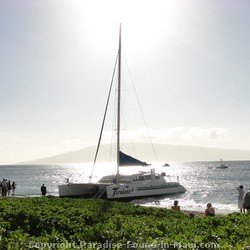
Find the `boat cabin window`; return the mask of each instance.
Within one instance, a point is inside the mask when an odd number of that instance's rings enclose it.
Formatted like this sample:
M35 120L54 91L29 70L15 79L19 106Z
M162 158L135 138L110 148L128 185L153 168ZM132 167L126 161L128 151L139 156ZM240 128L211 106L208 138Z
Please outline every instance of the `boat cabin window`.
M155 177L156 180L159 180L160 178L159 174L158 176L157 174Z
M145 181L145 180L144 176L137 176L132 180L135 181Z
M102 183L112 183L113 181L116 177L117 176L105 176L103 177L97 182Z
M102 179L98 182L101 183L111 183L113 181L109 179Z
M151 175L146 175L144 176L146 180L151 180Z
M130 183L131 183L131 179L129 178L122 178L117 180L119 181L117 182L125 184Z

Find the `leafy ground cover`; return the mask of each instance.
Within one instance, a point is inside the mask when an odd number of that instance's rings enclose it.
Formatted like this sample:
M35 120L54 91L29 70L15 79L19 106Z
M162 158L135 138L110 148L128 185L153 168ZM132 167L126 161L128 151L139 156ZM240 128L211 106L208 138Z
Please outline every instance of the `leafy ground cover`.
M196 216L192 218L181 212L177 212L161 208L153 208L138 206L128 203L86 199L50 198L44 198L14 198L0 200L0 249L86 249L250 249L250 214L245 214L234 213L222 216L208 217Z

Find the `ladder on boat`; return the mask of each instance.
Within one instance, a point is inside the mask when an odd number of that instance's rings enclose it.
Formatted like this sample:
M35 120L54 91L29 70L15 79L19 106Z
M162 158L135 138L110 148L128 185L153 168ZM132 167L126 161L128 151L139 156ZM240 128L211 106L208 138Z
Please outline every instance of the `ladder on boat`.
M93 195L95 196L93 196L92 199L99 199L103 196L106 191L105 187L104 189L97 190L99 191Z

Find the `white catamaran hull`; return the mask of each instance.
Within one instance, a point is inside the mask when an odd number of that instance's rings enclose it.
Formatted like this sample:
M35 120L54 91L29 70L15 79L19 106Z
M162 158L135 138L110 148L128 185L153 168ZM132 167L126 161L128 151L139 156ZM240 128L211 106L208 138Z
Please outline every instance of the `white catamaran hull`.
M177 182L172 182L170 183L150 185L146 184L145 185L139 184L138 185L134 184L120 184L116 185L112 184L91 183L85 184L87 183L73 183L63 184L58 186L59 190L59 197L94 197L99 195L105 198L110 199L127 199L152 196L158 196L162 195L183 193L187 190Z
M85 183L70 183L66 184L58 185L59 192L59 196L62 197L85 197L93 197L100 189L104 189L107 185L103 184Z
M106 187L107 193L107 199L126 199L140 197L155 196L171 194L183 193L187 190L181 185L177 182L172 182L174 183L168 183L161 185L132 185L121 184L119 185L110 185Z

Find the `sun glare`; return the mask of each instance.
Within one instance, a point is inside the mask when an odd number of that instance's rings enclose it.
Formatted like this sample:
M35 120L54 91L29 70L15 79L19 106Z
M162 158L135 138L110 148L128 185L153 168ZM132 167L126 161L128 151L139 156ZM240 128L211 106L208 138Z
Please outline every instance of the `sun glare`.
M91 1L88 5L87 17L84 21L88 23L87 27L91 27L91 30L88 31L93 40L92 42L97 43L101 41L108 44L114 42L114 35L117 36L117 31L120 23L122 23L123 29L123 33L126 39L133 42L133 46L137 46L139 42L141 47L150 44L160 37L160 33L167 29L168 29L168 22L170 25L172 19L176 17L176 5L174 2L159 0L161 1L141 0L134 1L130 0L125 1L117 0L110 0L108 1Z

